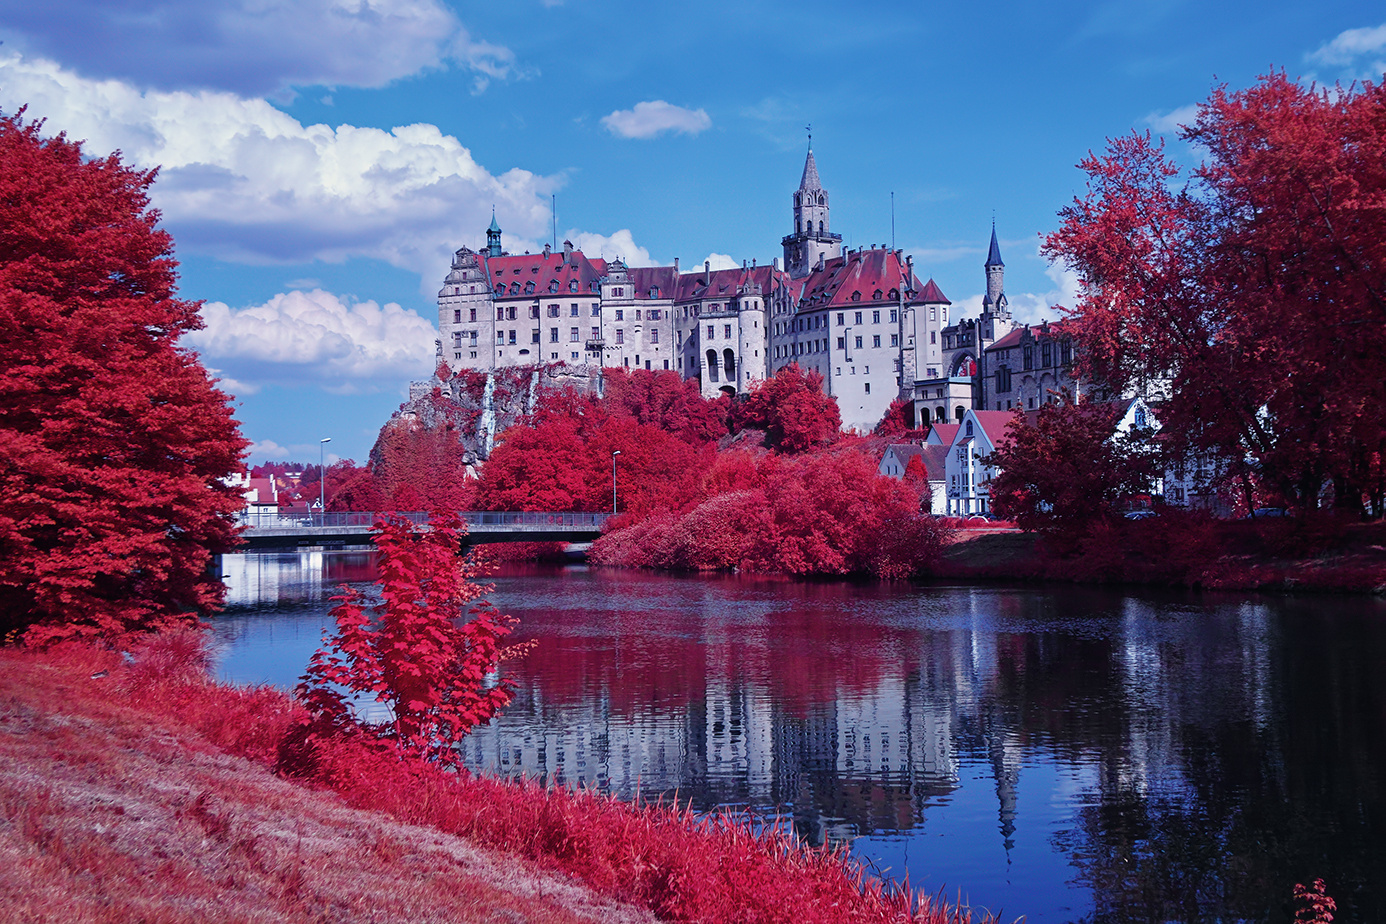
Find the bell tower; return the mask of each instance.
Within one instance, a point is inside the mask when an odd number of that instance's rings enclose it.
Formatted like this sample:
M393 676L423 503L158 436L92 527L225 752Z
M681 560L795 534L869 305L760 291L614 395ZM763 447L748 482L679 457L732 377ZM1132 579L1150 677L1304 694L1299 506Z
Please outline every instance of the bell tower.
M793 194L793 232L782 239L786 269L792 278L801 278L808 275L817 265L820 258L831 259L841 255L841 235L831 233L830 228L828 194L821 184L812 148L810 133L808 150L799 188Z

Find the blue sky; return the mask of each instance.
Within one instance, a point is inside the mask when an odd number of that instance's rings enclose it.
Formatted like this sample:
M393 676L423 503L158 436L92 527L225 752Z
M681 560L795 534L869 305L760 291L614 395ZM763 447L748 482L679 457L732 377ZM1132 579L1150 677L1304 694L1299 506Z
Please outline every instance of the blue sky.
M1320 83L1380 76L1386 69L1386 14L1361 2L983 4L714 2L690 5L554 0L455 4L441 0L0 0L0 110L21 107L100 152L120 148L135 165L164 167L152 195L176 240L185 297L205 300L208 328L189 340L234 395L254 460L317 457L319 437L332 436L334 455L364 461L381 424L431 368L437 292L452 249L480 244L494 204L509 249L540 248L552 235L551 196L557 195L557 231L591 253L640 263L767 260L780 255L810 124L835 229L853 246L891 242L891 192L895 200L895 240L965 313L980 304L986 243L994 214L1007 266L1006 289L1018 316L1037 321L1069 298L1073 282L1038 256L1038 240L1083 185L1074 163L1106 138L1136 129L1170 132L1219 81L1242 88L1273 66Z

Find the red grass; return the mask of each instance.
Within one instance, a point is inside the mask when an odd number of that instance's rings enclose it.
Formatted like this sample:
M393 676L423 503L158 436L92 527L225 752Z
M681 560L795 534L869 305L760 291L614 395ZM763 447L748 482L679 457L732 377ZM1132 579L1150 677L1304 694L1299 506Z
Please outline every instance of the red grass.
M276 763L285 772L339 794L350 806L463 837L476 844L516 854L583 881L604 896L641 906L668 920L757 924L761 922L919 922L957 924L972 917L904 889L888 890L840 851L807 849L781 828L756 829L746 818L695 818L687 807L654 805L634 807L605 796L449 773L418 760L401 760L360 736L343 738L308 753L285 743L305 715L286 695L269 689L238 689L210 683L177 664L181 657L194 664L199 657L183 638L146 645L130 668L117 657L73 646L43 655L25 655L62 666L79 698L117 696L159 724L194 728L210 744L261 763ZM212 836L222 828L214 805L193 799L186 816ZM94 683L86 677L103 669L110 677Z

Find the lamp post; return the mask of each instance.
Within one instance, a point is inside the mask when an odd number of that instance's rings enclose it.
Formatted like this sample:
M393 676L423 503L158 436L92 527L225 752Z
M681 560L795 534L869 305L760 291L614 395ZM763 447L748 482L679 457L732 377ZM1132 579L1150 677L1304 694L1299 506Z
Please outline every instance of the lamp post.
M325 444L331 441L331 438L324 438L320 440L320 526L325 525L325 475L324 458Z
M622 453L619 449L612 452L612 485L613 507L612 509L613 515L617 513L617 464L616 457Z

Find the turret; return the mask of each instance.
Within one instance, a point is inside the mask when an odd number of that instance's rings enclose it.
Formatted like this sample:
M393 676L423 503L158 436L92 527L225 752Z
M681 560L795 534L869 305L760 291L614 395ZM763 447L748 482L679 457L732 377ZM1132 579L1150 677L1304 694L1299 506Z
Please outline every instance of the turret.
M493 214L491 223L487 231L487 246L488 256L493 257L497 257L502 256L503 252L501 242L501 238L502 230L498 224L493 207Z

